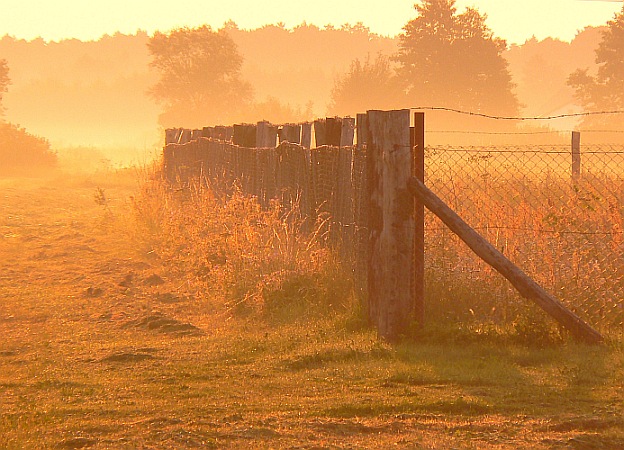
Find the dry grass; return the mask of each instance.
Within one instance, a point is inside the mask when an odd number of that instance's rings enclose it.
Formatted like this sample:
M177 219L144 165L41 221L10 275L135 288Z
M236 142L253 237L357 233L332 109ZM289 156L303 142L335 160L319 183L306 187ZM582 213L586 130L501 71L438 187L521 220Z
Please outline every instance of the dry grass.
M524 147L508 153L492 148L490 153L484 150L441 151L429 157L428 182L434 191L487 239L539 283L576 313L614 341L622 341L624 326L624 266L621 262L624 195L621 171L608 166L621 162L622 154L601 153L584 155L582 176L572 182L570 176L569 154L533 152ZM427 253L432 301L440 300L443 312L453 321L473 322L476 327L487 325L508 327L515 322L543 321L493 269L473 255L467 247L447 230L433 214L427 214ZM559 331L552 325L550 331L554 336Z
M171 193L156 183L139 185L132 171L93 176L40 180L0 180L0 395L0 448L622 448L624 444L623 400L624 358L620 347L593 348L568 344L543 349L479 338L432 339L428 342L407 341L393 348L377 340L375 333L363 326L354 310L350 283L330 254L317 244L323 225L300 234L300 221L292 216L284 220L278 209L263 212L242 196L226 204L199 188Z

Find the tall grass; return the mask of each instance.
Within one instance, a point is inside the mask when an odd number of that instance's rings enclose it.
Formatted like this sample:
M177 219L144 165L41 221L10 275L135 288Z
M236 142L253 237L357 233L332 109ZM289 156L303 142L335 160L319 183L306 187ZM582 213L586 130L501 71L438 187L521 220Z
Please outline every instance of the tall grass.
M140 238L148 253L164 261L170 271L181 280L181 284L222 313L241 316L252 314L276 321L290 321L313 314L322 314L353 309L353 289L351 279L341 266L332 250L324 242L327 235L328 220L320 220L311 227L301 215L296 203L287 210L274 201L268 209L263 209L255 197L245 196L235 187L226 198L199 180L173 187L153 176L132 201L140 229Z
M428 183L458 214L515 263L577 314L614 340L621 340L624 324L624 265L621 260L622 250L622 221L624 217L624 200L621 173L603 168L595 155L589 155L584 161L584 174L572 181L569 170L568 154L517 151L508 153L467 149L447 153L440 151L429 156ZM481 329L493 326L513 326L520 334L550 328L549 334L559 335L556 325L545 326L548 321L542 313L517 295L509 283L480 260L432 215L426 217L428 290L435 314ZM603 160L617 161L620 155L599 154Z

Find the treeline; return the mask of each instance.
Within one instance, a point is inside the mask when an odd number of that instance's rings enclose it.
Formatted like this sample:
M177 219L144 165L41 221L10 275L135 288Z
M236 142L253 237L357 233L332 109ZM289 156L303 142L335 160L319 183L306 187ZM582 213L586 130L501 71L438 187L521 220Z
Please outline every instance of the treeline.
M7 120L24 125L35 134L45 136L55 143L65 144L150 146L159 139L157 122L163 109L146 94L158 79L158 74L149 67L152 60L147 45L151 38L145 31L132 35L117 34L92 41L65 40L60 42L26 41L6 36L0 40L0 59L7 60L12 84L3 99ZM357 60L361 66L374 63L381 54L391 66L399 47L399 39L375 35L362 25L333 28L322 28L304 24L291 30L279 25L270 25L254 30L241 30L233 23L226 23L223 28L236 44L242 59L240 76L253 90L254 105L240 121L252 121L267 118L268 114L279 115L271 120L285 122L344 112L336 110L332 100L332 91ZM548 39L544 41L529 40L526 44L509 48L502 53L509 63L509 71L514 84L521 113L541 114L574 108L573 89L566 85L567 77L578 68L594 68L595 52L601 38L600 29L591 28L582 32L570 43Z

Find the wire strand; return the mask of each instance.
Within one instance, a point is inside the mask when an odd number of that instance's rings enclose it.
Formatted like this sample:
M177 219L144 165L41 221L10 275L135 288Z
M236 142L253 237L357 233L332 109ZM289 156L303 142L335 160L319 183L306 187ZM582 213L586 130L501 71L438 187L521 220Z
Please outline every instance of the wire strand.
M624 114L624 110L601 111L597 112L590 112L574 113L546 116L523 117L521 116L498 116L470 111L466 111L452 108L427 106L410 107L410 110L444 111L448 112L497 120L522 121L531 121L550 120L566 118L591 116L596 115L613 115Z

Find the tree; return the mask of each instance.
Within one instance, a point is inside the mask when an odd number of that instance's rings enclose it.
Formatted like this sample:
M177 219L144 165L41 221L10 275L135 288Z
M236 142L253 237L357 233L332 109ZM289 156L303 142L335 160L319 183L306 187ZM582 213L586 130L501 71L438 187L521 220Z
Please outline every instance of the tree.
M337 115L352 115L359 112L364 112L371 109L391 109L398 103L397 99L400 95L392 65L389 57L380 53L372 62L369 54L363 62L356 58L352 63L349 72L336 80L331 93L331 102L329 106L329 113Z
M574 71L568 79L568 83L575 91L575 97L587 112L618 110L624 110L624 6L622 12L615 15L614 19L606 23L608 27L602 32L602 39L595 52L597 68L595 75L591 75L587 69ZM621 116L607 115L603 116L591 116L584 120L585 127L600 127L612 125L616 125L621 122Z
M3 95L8 91L8 87L11 82L9 76L9 70L8 66L7 61L3 59L4 60L0 60L0 117L4 116L4 109L2 105Z
M167 34L158 32L149 41L148 48L153 58L151 65L160 72L160 81L149 90L151 95L165 106L165 110L160 119L162 126L200 126L231 122L233 118L251 99L251 87L241 79L240 72L243 60L239 53L235 44L224 30L214 31L208 25L193 29L187 27L173 30Z
M461 14L457 14L454 0L422 0L414 6L419 15L406 24L400 38L399 54L396 59L400 63L397 73L413 106L440 106L493 114L510 115L518 114L519 105L513 90L514 86L507 63L502 54L506 47L506 41L495 37L485 23L486 17L473 8L468 8Z

